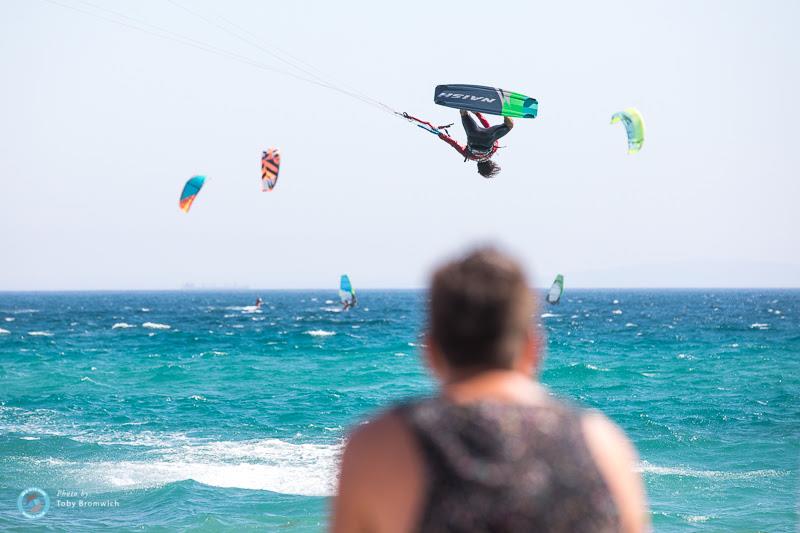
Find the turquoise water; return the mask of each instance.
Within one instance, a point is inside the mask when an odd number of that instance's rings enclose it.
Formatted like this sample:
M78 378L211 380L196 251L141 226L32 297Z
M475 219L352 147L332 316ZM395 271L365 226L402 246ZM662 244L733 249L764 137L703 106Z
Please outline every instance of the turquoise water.
M421 292L362 291L358 309L341 313L334 292L263 292L264 308L250 309L256 293L104 293L0 294L0 530L25 531L40 528L68 531L127 527L147 531L198 530L255 530L317 531L325 528L338 455L347 427L398 398L430 392L432 388L418 357L424 298ZM548 352L541 378L556 394L602 409L626 430L638 448L657 531L795 531L797 521L798 465L800 458L800 291L569 291L560 305L543 308L537 315L548 335ZM36 521L22 517L16 499L28 487L42 488L50 497L50 511ZM82 500L106 507L64 507Z

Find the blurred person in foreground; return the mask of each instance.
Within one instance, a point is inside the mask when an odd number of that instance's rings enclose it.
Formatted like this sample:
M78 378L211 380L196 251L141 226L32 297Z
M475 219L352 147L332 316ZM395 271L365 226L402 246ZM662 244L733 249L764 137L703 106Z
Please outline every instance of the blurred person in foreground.
M342 458L338 492L333 505L332 530L337 533L426 531L542 532L637 532L650 530L642 479L635 469L637 457L633 446L620 429L599 412L582 410L553 398L534 377L542 362L542 338L532 319L536 302L518 263L493 249L479 249L436 270L431 284L425 357L430 370L440 384L437 396L401 404L353 431Z

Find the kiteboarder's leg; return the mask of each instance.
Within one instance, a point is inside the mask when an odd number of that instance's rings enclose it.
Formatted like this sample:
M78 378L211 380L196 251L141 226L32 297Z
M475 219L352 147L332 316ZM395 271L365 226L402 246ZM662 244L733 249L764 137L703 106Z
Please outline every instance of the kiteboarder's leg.
M465 110L460 110L461 117L463 126L468 138L475 135L480 129L472 116Z
M505 117L503 123L487 128L486 132L491 136L493 142L497 142L501 138L507 134L513 127L513 120L509 117Z

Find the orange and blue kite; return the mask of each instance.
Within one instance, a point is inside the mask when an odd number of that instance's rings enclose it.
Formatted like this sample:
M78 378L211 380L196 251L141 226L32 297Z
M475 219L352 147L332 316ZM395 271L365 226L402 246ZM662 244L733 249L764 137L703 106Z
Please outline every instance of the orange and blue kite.
M262 154L262 192L271 191L277 183L280 165L280 154L278 148L270 148Z
M188 213L191 206L204 184L206 177L204 176L194 176L187 181L182 191L179 202L180 209L186 213Z

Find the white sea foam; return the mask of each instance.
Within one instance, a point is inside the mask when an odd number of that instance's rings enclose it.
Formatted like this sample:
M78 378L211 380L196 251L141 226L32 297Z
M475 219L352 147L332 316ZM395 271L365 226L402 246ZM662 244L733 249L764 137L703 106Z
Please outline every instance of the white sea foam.
M5 317L4 321L5 320L7 322L13 322L15 319L15 317Z
M334 492L338 463L342 448L342 444L294 444L275 439L246 441L188 442L153 451L153 457L146 461L103 461L86 463L47 459L43 463L84 487L95 490L124 490L154 487L177 481L190 480L216 487L271 491L286 494L313 496L331 496Z
M627 328L632 328L637 327L637 324L629 322L625 324L626 329Z
M542 318L547 318L556 317L560 316L560 315L552 313L544 313L539 316Z
M654 465L646 461L641 461L637 469L640 473L669 476L676 476L698 478L714 478L730 480L736 480L760 478L771 478L788 476L790 472L771 469L744 471L725 471L693 469L688 467L670 467Z
M253 305L246 306L228 306L223 309L233 311L239 311L245 313L261 312L257 306Z
M142 327L150 329L155 329L164 330L171 329L170 325L152 322L146 322L142 324Z
M0 328L0 335L3 335L10 334L10 331L3 328Z
M615 315L620 315L622 314L622 310L620 309L615 309L614 311L613 309L611 313Z
M11 407L0 405L0 433L19 433L37 435L49 435L60 436L64 435L64 426L60 418L60 414L55 411L47 409L40 409L28 410L16 407Z
M305 334L317 337L321 337L332 336L336 335L336 333L332 331L328 331L319 329L321 330L314 330L306 331Z
M612 303L615 305L619 304L619 300L618 299L614 299Z
M181 446L186 445L191 442L203 442L198 440L193 441L183 433L178 432L172 433L157 433L149 431L141 431L135 432L124 430L111 430L101 433L79 433L71 437L74 440L82 442L107 446L119 446L142 447L153 448L157 450L164 449L169 449L175 446ZM143 423L132 422L124 425L142 425Z
M121 322L119 323L115 323L112 327L112 329L125 329L137 327L133 325L127 323Z
M52 333L45 331L31 331L27 333L29 334L27 335L31 336L52 337L53 335Z
M769 329L769 324L765 323L754 323L750 325L750 328L753 329L765 330Z
M323 307L322 310L326 312L337 313L338 313L342 312L342 308L338 307Z

